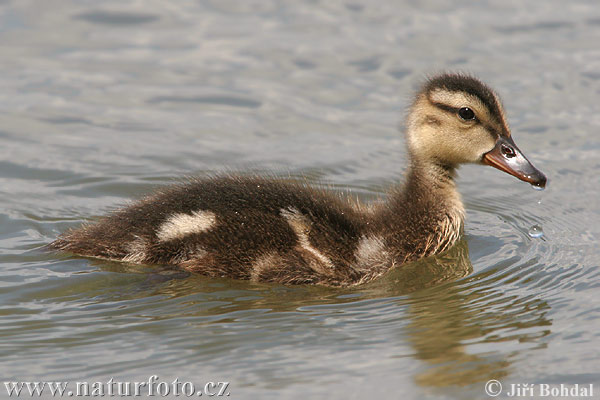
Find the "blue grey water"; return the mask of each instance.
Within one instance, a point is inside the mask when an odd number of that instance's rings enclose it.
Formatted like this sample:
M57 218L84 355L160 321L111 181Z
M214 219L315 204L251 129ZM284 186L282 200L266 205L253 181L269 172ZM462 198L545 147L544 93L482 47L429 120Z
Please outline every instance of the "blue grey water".
M480 2L312 0L300 1L60 1L5 0L0 3L0 373L3 381L143 381L156 374L160 381L229 381L230 399L486 398L484 383L497 378L507 389L511 383L593 384L600 394L600 246L600 109L600 8L597 1L484 1ZM543 193L495 169L469 165L460 170L459 185L468 213L464 240L449 253L393 272L371 285L347 289L281 286L169 273L162 268L124 265L47 253L39 249L65 231L184 176L240 170L292 175L350 190L364 200L374 199L402 177L406 161L401 124L415 86L428 74L445 70L472 72L493 86L503 97L516 143L551 182Z

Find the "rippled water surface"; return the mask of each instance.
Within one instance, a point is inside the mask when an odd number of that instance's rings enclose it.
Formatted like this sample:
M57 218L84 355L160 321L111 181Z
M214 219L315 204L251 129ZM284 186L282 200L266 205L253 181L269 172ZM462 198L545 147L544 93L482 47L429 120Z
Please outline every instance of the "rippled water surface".
M597 100L600 93L600 9L596 1L546 1L527 6L519 1L452 3L445 2L339 1L54 1L0 1L0 357L3 381L140 381L157 374L160 381L230 381L230 398L485 398L484 383L493 378L503 383L594 384L600 393L599 355L600 117ZM365 201L376 197L402 176L406 159L399 125L416 84L429 72L459 70L476 73L502 94L517 145L551 180L543 193L497 170L473 165L461 168L459 184L468 213L464 240L447 254L404 267L368 285L350 289L281 286L201 277L153 267L137 267L50 254L39 249L63 232L183 176L230 170L273 171L350 189Z

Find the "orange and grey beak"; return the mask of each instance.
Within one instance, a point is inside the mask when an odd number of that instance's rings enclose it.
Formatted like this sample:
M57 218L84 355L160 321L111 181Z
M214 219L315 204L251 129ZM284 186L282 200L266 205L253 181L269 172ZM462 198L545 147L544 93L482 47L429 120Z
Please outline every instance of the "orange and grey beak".
M540 188L544 188L547 180L544 174L533 166L521 152L510 136L500 136L498 139L494 148L483 156L482 162L514 176L522 180Z

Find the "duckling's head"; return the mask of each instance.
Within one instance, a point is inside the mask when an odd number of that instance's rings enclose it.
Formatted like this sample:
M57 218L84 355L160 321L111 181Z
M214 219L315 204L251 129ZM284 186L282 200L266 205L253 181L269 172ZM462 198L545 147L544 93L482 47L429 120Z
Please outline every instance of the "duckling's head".
M458 74L442 74L429 79L417 94L408 117L407 141L410 154L413 159L440 165L447 168L455 168L462 163L483 163L493 166L518 178L537 186L545 187L546 177L528 161L512 140L510 131L501 102L493 90L474 77Z

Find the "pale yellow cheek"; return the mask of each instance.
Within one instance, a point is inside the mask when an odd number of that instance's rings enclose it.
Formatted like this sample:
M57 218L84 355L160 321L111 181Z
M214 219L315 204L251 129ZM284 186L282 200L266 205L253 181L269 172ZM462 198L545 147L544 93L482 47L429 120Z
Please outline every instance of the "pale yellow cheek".
M483 155L493 149L495 145L495 139L486 131L481 131L483 132L478 132L473 136L469 138L469 142L465 146L467 151L465 154L466 158L466 162L476 162L480 161Z
M410 146L414 153L423 158L430 159L438 159L451 164L472 163L479 162L484 154L490 151L495 146L495 141L487 131L475 129L461 129L454 126L452 130L446 129L440 129L439 127L423 126L418 134L409 138Z
M454 164L469 163L479 162L484 154L491 150L494 146L493 140L488 140L484 137L476 138L454 137L451 143L446 143L446 145L439 149L438 157Z
M472 151L463 141L457 140L453 138L453 140L449 140L439 144L435 149L433 154L437 159L442 160L448 163L453 164L459 164L471 161L472 155Z

